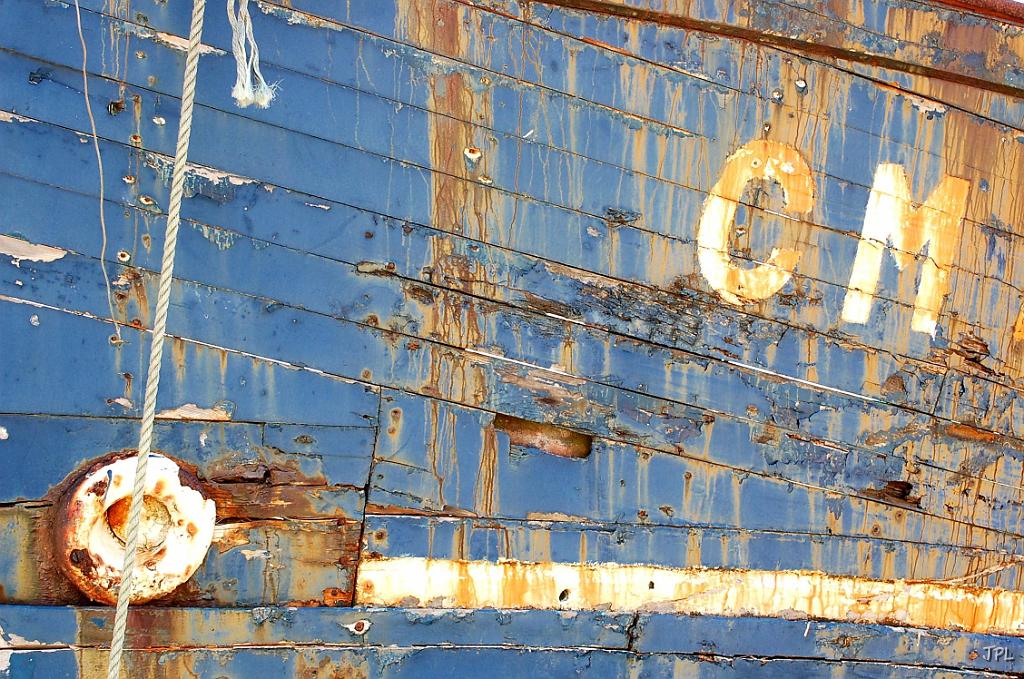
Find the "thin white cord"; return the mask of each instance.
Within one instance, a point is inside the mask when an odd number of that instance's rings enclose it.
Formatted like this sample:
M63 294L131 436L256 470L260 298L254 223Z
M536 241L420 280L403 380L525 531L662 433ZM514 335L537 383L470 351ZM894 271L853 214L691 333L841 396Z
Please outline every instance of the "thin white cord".
M83 94L87 115L90 123L92 140L98 167L99 189L99 217L101 233L100 266L105 284L107 303L111 321L114 328L114 335L119 344L122 340L120 326L116 323L109 275L106 266L106 253L108 242L108 237L105 216L105 178L104 167L100 150L96 124L90 101L87 61L88 53L82 26L79 2L75 0L76 18L78 34L82 50L82 62L81 71L83 83Z
M194 0L188 48L184 73L180 120L172 179L150 355L136 467L135 481L130 505L124 561L116 608L113 633L108 664L108 679L119 679L137 551L144 496L147 464L151 449L162 354L164 343L185 174L192 120L205 0Z

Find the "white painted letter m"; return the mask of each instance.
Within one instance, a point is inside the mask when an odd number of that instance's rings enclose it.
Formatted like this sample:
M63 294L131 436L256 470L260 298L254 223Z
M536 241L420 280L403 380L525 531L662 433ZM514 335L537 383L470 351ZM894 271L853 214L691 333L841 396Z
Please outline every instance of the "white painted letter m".
M921 207L914 207L910 195L910 187L902 165L883 162L876 170L863 224L861 237L842 311L842 318L845 322L864 324L868 322L880 272L883 252L889 244L899 270L903 271L927 245L911 323L912 330L934 334L942 302L948 290L950 270L958 250L961 236L961 222L966 212L969 181L946 175Z

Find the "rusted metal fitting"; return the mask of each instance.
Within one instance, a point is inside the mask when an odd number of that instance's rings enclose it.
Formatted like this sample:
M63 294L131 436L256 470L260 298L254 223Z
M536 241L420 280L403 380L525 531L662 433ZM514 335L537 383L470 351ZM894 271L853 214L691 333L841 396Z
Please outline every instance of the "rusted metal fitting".
M482 157L482 152L479 148L472 146L464 148L464 156L466 163L468 169L472 170L476 168Z
M120 584L137 455L102 462L91 468L63 497L54 526L55 552L60 569L89 598L100 603L115 604ZM194 476L163 455L152 453L149 459L131 603L143 603L167 594L188 580L203 562L212 542L216 511L215 503L204 496Z
M357 636L362 636L368 632L372 623L368 620L364 619L360 619L352 623L341 625L346 629L353 634Z

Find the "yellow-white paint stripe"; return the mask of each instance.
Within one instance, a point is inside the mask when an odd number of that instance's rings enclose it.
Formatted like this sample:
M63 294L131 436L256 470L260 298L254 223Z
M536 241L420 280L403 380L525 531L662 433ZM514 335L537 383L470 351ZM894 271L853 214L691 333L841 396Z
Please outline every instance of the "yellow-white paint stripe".
M881 581L804 571L768 571L657 567L609 563L593 564L463 561L412 557L365 559L360 564L357 585L357 604L364 605L469 608L598 609L734 616L802 617L1016 635L1024 635L1024 593L933 582Z

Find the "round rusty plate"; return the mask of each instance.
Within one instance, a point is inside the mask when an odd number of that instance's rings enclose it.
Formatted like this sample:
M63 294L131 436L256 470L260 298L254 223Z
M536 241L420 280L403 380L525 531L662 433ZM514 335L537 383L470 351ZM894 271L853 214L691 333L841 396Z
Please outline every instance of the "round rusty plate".
M115 604L121 580L129 508L135 469L136 455L102 462L91 469L64 496L55 525L56 552L60 568L82 592L95 602ZM189 579L202 563L212 542L216 510L214 501L204 496L196 479L167 457L155 453L150 455L131 603L143 603L167 594Z

